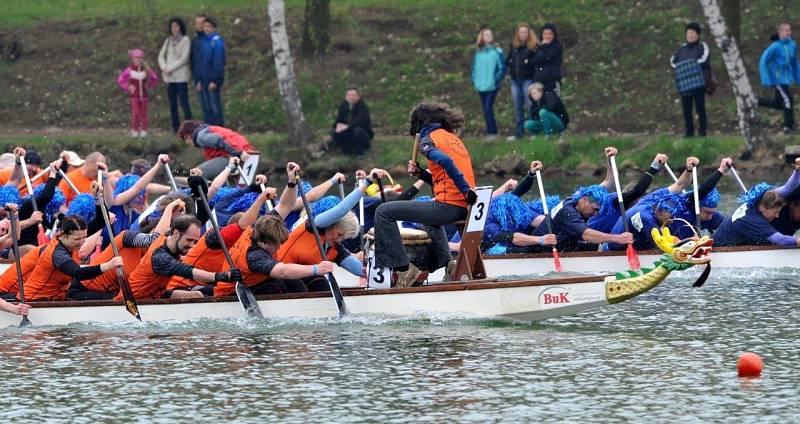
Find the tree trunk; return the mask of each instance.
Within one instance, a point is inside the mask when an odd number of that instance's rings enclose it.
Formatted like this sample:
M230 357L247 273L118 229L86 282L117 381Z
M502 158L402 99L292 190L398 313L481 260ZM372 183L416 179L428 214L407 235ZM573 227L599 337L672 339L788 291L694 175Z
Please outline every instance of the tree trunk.
M319 58L323 56L327 53L330 42L330 0L306 0L304 18L301 47L301 51L304 56L309 57Z
M727 25L728 32L736 41L739 46L741 46L743 42L740 36L740 28L741 24L740 13L740 0L721 0L721 13Z
M710 31L714 38L717 45L721 51L722 55L733 89L737 104L740 129L744 137L748 152L753 152L761 143L761 138L758 118L757 99L748 78L747 73L735 40L728 34L724 18L722 16L716 0L700 0Z
M292 58L289 46L289 41L285 21L285 6L283 0L269 0L268 7L268 13L270 20L270 27L274 59L282 105L289 130L291 140L300 145L304 145L310 142L312 138L312 134L303 114Z

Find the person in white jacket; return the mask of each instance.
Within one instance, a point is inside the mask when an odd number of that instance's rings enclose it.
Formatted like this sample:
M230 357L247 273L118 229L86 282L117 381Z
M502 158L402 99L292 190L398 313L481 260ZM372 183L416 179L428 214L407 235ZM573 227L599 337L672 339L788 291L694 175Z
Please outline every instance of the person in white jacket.
M167 86L167 93L170 106L171 121L173 132L177 132L182 121L179 116L178 105L178 100L184 112L184 120L193 119L188 99L188 84L190 76L190 69L189 64L191 48L191 41L186 35L186 23L180 18L174 17L169 20L168 27L168 35L161 49L158 58L159 66L163 74L163 78Z

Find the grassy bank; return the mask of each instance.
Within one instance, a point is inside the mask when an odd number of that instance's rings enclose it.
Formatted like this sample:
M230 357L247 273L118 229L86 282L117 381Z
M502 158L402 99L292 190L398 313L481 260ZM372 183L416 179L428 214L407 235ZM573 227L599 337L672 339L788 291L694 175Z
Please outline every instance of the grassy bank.
M463 108L467 115L466 134L479 135L483 125L478 100L469 80L474 35L480 23L492 26L502 47L506 48L518 20L540 25L548 20L557 23L568 46L565 54L563 96L573 118L570 132L587 134L606 133L672 134L681 132L680 112L668 59L683 37L683 24L688 20L703 20L697 2L570 0L543 4L524 0L468 1L452 0L419 0L411 2L390 2L378 0L343 0L332 2L332 46L324 62L296 57L303 106L311 125L322 133L329 126L345 86L358 83L371 108L379 136L403 134L409 108L422 98L443 100ZM188 19L198 11L217 16L228 47L228 62L224 98L228 125L247 132L286 131L277 92L265 1L257 5L244 0L171 2L164 0L141 1L57 0L23 2L0 0L0 41L17 40L23 52L18 60L0 60L0 76L5 86L0 101L0 121L8 128L125 128L128 118L127 102L113 81L127 62L126 51L137 46L144 47L152 64L165 36L165 21L174 14ZM756 63L775 21L786 18L788 5L779 0L756 0L743 5L740 45L753 83L757 86ZM735 133L735 104L717 49L712 47L712 62L720 83L718 93L708 100L712 134ZM288 28L294 52L298 52L304 0L288 0ZM501 132L508 133L513 121L508 84L504 83L496 103ZM153 127L169 128L165 92L160 86L150 104ZM778 113L767 115L771 123L778 127ZM201 110L193 98L195 114Z

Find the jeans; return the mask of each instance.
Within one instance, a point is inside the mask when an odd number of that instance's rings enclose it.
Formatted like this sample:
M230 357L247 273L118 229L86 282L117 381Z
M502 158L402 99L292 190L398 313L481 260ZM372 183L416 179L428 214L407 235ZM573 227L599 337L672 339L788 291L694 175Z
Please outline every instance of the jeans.
M167 83L167 92L170 109L171 120L173 132L177 132L180 125L180 119L178 109L178 101L184 112L184 116L186 120L192 119L192 115L188 98L188 83L183 82L181 83Z
M525 123L525 129L534 134L539 134L543 133L549 135L556 133L561 133L566 129L561 119L553 113L545 109L540 109L539 114L539 120L528 119Z
M775 91L773 99L765 98L759 98L758 102L760 106L784 111L784 128L794 129L795 124L794 120L793 105L793 96L788 85L780 85L775 87Z
M524 135L524 126L526 111L529 111L531 107L531 103L530 98L527 93L530 86L533 82L533 80L511 80L511 92L513 104L514 105L516 129L515 130L515 136L519 138Z
M698 131L700 136L705 136L707 129L707 118L705 106L705 87L701 87L686 95L682 95L681 98L683 114L685 125L685 136L694 136L694 127L692 111L692 106L694 103L698 116Z
M370 147L370 140L369 133L364 129L360 127L349 127L340 133L333 131L330 133L334 145L340 148L345 155L358 155L365 154Z
M229 160L227 157L217 157L205 161L197 166L203 173L203 177L208 180L212 180L223 171L228 164Z
M423 228L429 235L436 259L436 266L433 270L446 266L452 258L443 225L466 219L467 213L467 208L436 201L426 202L411 201L394 201L382 204L377 208L375 216L375 257L377 267L389 267L394 268L407 266L409 262L396 221L407 221L423 224Z
M483 92L479 92L480 100L486 124L486 133L489 135L497 135L497 128L494 114L493 107L498 90L493 91Z
M221 97L221 86L217 86L216 90L211 90L208 88L208 84L202 84L202 89L199 93L204 117L204 122L209 125L224 126L223 109Z

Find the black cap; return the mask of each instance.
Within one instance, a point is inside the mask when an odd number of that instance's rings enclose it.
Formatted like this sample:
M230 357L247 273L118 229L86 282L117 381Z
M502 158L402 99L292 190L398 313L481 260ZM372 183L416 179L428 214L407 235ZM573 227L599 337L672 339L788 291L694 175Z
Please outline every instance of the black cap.
M702 32L701 26L696 22L690 22L685 26L685 31L691 30L695 31L699 36Z
M32 150L27 150L25 156L25 163L27 164L31 164L42 165L42 160L38 153L36 151Z

